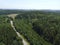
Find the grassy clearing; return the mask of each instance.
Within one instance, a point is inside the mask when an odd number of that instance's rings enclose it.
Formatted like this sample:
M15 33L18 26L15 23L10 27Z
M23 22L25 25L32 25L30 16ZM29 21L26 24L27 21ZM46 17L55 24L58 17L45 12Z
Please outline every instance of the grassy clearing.
M10 14L6 16L10 17L13 18L13 19L19 14Z

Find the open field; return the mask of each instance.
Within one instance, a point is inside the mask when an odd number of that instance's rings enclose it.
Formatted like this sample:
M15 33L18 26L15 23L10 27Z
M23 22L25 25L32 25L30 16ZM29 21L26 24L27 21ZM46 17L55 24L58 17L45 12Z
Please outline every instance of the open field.
M9 14L6 16L13 18L13 19L19 14Z

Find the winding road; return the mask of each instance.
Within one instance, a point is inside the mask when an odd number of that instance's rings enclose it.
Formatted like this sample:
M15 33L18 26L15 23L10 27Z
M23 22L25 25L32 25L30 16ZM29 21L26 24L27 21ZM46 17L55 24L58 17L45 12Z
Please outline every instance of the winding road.
M15 28L12 20L10 20L10 23L14 31L16 32L17 36L21 38L23 43L23 45L30 45L28 41L26 41L26 39L18 32L17 31Z

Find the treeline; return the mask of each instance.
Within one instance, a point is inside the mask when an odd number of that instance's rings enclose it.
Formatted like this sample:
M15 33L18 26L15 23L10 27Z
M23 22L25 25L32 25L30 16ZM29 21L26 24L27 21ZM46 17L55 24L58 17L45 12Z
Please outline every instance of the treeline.
M4 15L11 14L19 14L23 12L26 12L22 10L18 10L10 9L12 10L6 9L7 10L3 9L0 9L0 15Z
M30 12L30 14L33 13L38 13L47 15L51 14L58 15L60 14L60 11L58 10L25 10L19 9L21 10L17 9L0 9L0 15L5 15L10 14L14 14L27 13L28 11L28 15Z

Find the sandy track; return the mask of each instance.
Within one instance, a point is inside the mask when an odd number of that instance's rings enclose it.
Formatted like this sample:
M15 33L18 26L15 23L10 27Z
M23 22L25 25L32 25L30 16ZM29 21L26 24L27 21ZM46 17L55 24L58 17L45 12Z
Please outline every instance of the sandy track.
M23 45L30 45L20 33L18 32L17 31L14 26L13 23L12 19L10 22L13 29L16 33L18 37L20 37L22 39Z

